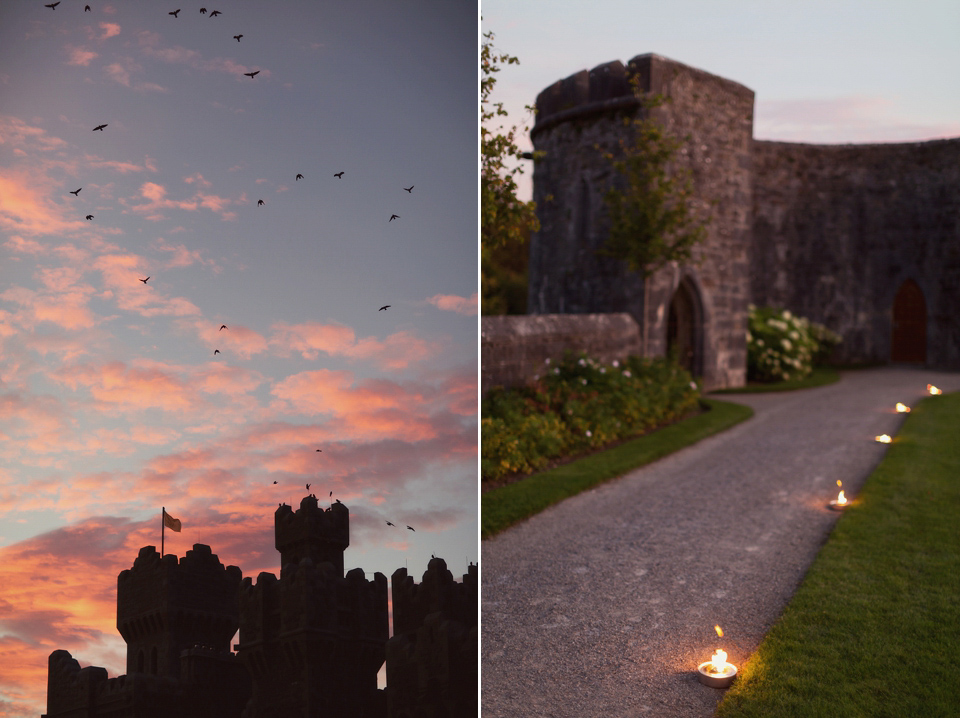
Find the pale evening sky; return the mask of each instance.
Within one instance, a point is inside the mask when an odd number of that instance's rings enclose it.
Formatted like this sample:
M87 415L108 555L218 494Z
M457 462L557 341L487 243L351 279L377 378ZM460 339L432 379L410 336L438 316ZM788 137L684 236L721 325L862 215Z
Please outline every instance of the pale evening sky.
M184 523L181 534L167 533L167 551L181 555L200 542L248 576L279 570L272 516L280 501L297 507L310 486L323 504L339 499L350 508L351 540L345 567L388 574L405 565L419 582L432 553L444 558L457 578L477 559L477 5L443 0L318 2L226 0L215 17L190 6L125 0L64 0L53 10L42 0L5 0L0 6L0 592L0 715L36 715L45 709L47 656L58 647L115 675L124 672L124 645L115 628L116 574L132 565L140 546L159 545L161 505Z

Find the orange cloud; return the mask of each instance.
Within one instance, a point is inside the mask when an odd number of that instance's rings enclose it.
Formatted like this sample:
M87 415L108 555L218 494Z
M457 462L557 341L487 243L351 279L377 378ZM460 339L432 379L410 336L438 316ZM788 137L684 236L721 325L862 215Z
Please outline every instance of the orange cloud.
M466 315L476 315L478 306L478 296L475 292L471 297L467 298L454 295L435 295L427 300L431 304L442 310L451 311Z

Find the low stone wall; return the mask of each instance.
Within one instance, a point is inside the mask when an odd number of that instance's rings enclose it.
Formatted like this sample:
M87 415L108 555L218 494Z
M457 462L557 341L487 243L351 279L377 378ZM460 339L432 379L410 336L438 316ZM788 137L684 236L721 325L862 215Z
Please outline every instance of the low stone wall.
M522 385L544 370L544 363L547 358L554 360L562 358L567 349L576 353L585 352L592 358L607 363L641 352L641 337L639 325L629 313L609 314L566 314L481 317L481 390L484 394L492 387Z

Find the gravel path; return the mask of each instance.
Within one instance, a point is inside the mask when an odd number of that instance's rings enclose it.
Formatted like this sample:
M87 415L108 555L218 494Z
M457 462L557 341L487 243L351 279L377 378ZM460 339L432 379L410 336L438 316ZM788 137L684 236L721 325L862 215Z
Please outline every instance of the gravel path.
M752 406L756 416L732 429L558 505L481 544L481 696L483 718L626 716L684 717L712 716L723 692L698 684L695 667L722 646L733 664L743 665L782 611L840 515L825 508L837 494L837 478L854 498L887 449L872 438L884 432L894 436L904 419L892 410L896 402L917 403L929 381L945 391L960 391L960 374L893 367L845 373L837 384L803 391L718 397ZM722 626L725 638L717 639L713 625Z

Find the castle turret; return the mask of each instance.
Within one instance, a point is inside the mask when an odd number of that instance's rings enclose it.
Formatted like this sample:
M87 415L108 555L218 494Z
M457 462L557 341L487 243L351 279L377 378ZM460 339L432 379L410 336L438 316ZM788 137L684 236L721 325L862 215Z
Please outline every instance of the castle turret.
M320 508L315 496L307 496L301 501L300 508L295 512L286 503L275 511L275 547L281 554L281 568L291 563L296 564L308 556L314 564L331 563L341 577L344 571L343 553L349 545L349 512L346 506L338 502L326 510Z
M160 556L153 545L142 548L132 568L120 573L118 579L117 628L127 644L127 675L146 674L179 678L181 671L181 654L184 650L201 647L224 654L229 653L230 641L239 626L238 594L242 575L237 566L225 567L207 545L197 544L179 561L175 555Z
M253 697L245 714L246 718L290 715L336 717L382 716L385 711L383 696L377 688L377 674L384 661L384 647L388 635L387 578L378 572L370 582L360 568L343 575L343 551L349 543L347 506L337 503L325 510L319 508L316 498L307 496L296 511L285 505L275 511L276 545L281 554L282 569L279 581L272 573L260 573L256 584L245 578L240 593L240 642L237 653L253 679Z

